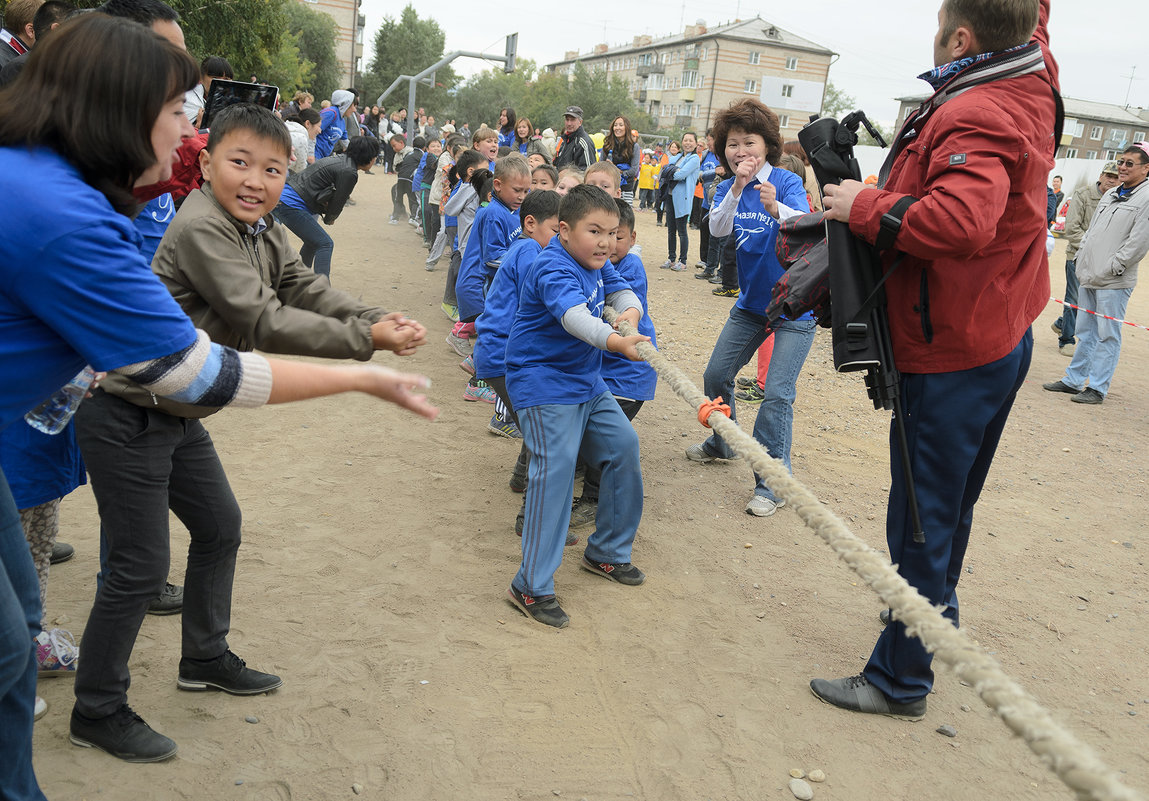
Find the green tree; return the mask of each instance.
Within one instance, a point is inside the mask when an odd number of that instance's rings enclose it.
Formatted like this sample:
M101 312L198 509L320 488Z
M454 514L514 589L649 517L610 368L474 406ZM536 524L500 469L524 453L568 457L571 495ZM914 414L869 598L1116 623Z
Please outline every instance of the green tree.
M445 34L435 20L430 18L420 19L413 5L409 4L402 11L398 20L388 16L376 34L373 45L373 56L368 69L362 76L359 87L364 105L371 105L382 91L389 87L400 74L415 75L440 60L444 56ZM439 118L449 102L449 88L456 84L458 77L449 65L437 71L435 88L419 83L416 92L416 105L425 107ZM407 105L408 84L403 84L390 95L385 103L389 109Z
M337 30L334 20L326 14L312 9L303 3L289 2L286 8L288 31L295 36L300 58L314 65L309 80L294 87L310 92L319 100L330 97L331 93L339 88L341 71L336 56L335 46Z
M839 119L859 108L856 99L828 81L826 86L821 115ZM866 129L863 127L858 130L859 144L877 146L876 142ZM892 132L876 122L870 122L888 144L891 140Z
M483 122L493 128L497 123L499 112L504 107L514 108L518 117L528 117L533 126L541 130L549 127L561 133L565 107L578 104L584 111L584 127L591 133L605 129L620 114L626 116L634 127L647 130L651 120L635 103L625 83L618 79L608 80L604 72L590 72L578 64L572 80L562 74L537 70L536 64L527 58L518 63L515 74L506 74L500 69L491 69L472 77L456 91L448 115L461 124L466 121L474 131Z

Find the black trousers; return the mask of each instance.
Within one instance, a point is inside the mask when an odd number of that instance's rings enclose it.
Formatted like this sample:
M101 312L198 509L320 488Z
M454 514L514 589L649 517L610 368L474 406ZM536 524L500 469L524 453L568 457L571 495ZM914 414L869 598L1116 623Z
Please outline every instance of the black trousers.
M199 420L175 417L156 410L140 407L99 390L81 405L75 418L77 435L98 506L108 562L83 635L84 655L79 663L75 682L76 708L83 715L94 718L110 715L126 702L130 678L128 662L148 605L164 588L170 563L169 508L190 533L182 617L182 656L197 659L216 658L227 650L236 555L241 541L241 513L209 435Z

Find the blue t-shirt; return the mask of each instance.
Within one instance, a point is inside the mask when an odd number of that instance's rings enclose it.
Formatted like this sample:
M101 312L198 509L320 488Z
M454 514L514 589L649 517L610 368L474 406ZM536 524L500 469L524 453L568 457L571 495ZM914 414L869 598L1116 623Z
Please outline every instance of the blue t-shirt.
M145 259L150 263L166 230L175 214L174 202L171 193L166 193L149 201L136 217L133 222L142 239L141 252Z
M742 190L735 213L732 235L736 237L737 247L736 255L740 292L736 307L763 317L770 302L772 290L784 271L776 255L775 245L780 223L763 208L758 188L761 184L756 178ZM803 181L791 172L773 167L767 179L776 188L778 202L798 211L809 212L809 207ZM733 185L734 179L729 177L719 185L714 196L713 207L719 206ZM812 314L808 313L799 319L812 319Z
M703 187L703 193L701 205L702 209L707 209L711 208L711 200L709 190L717 178L716 170L720 165L720 161L716 154L708 150L706 157L702 159L699 174L699 182Z
M506 252L485 299L485 309L475 323L478 336L473 354L478 378L500 377L505 375L505 361L507 340L518 306L522 274L528 269L543 248L535 241L527 236L515 241Z
M427 163L428 155L428 151L423 151L421 159L412 176L412 185L415 187L421 187L423 174Z
M196 335L192 324L140 254L140 235L128 218L116 212L103 194L85 183L77 169L49 148L1 147L0 152L0 197L20 198L20 202L6 205L4 225L0 229L0 428L11 424L74 377L87 363L102 372L171 354L191 346Z
M299 210L311 214L311 211L306 204L298 194L290 185L285 183L279 202L290 208Z
M321 129L315 140L315 157L317 161L332 154L337 143L347 138L346 124L339 112L338 106L332 105L320 112L321 119L320 123Z
M499 147L504 147L514 148L515 132L513 128L507 133L498 132L498 143Z
M497 197L493 197L490 203L479 209L475 216L468 242L463 254L456 285L456 290L460 319L473 319L483 312L486 292L504 254L521 232L520 214L510 209Z
M570 308L585 305L596 318L602 315L606 295L629 288L609 261L601 270L591 270L580 265L569 255L556 235L522 276L518 310L508 338L506 357L506 385L515 410L546 404L575 405L586 402L608 390L601 375L603 351L569 334L561 324L562 317Z
M613 395L633 400L647 401L654 399L657 382L657 374L651 365L644 361L635 362L615 352L602 352L602 376L607 387ZM637 296L643 307L643 314L637 327L638 333L650 337L653 345L657 347L654 325L649 314L647 299L648 284L645 268L637 254L629 253L615 266L621 278Z

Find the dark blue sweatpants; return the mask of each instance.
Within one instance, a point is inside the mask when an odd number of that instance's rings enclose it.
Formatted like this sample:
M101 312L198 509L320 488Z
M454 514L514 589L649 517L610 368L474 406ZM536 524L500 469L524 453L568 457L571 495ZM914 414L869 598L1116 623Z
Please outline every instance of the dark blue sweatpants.
M1028 331L1016 347L1004 358L970 370L947 373L902 375L900 387L906 415L906 425L913 475L926 543L914 543L901 455L891 426L891 486L887 514L887 540L891 559L901 575L935 605L945 605L944 614L958 625L958 602L956 590L971 529L973 509L982 489L1016 394L1028 373L1033 347L1032 331ZM932 657L917 639L908 636L902 623L891 621L879 638L863 674L894 702L908 702L924 698L933 687Z

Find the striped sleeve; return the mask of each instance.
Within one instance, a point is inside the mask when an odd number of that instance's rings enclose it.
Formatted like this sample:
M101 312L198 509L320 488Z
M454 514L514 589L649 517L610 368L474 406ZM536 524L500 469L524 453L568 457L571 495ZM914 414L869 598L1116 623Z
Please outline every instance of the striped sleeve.
M150 392L184 403L208 407L236 406L242 409L264 405L269 398L272 383L270 366L264 357L251 353L242 353L211 342L204 330L198 330L195 342L187 348L164 357L125 366L115 371L140 384Z

